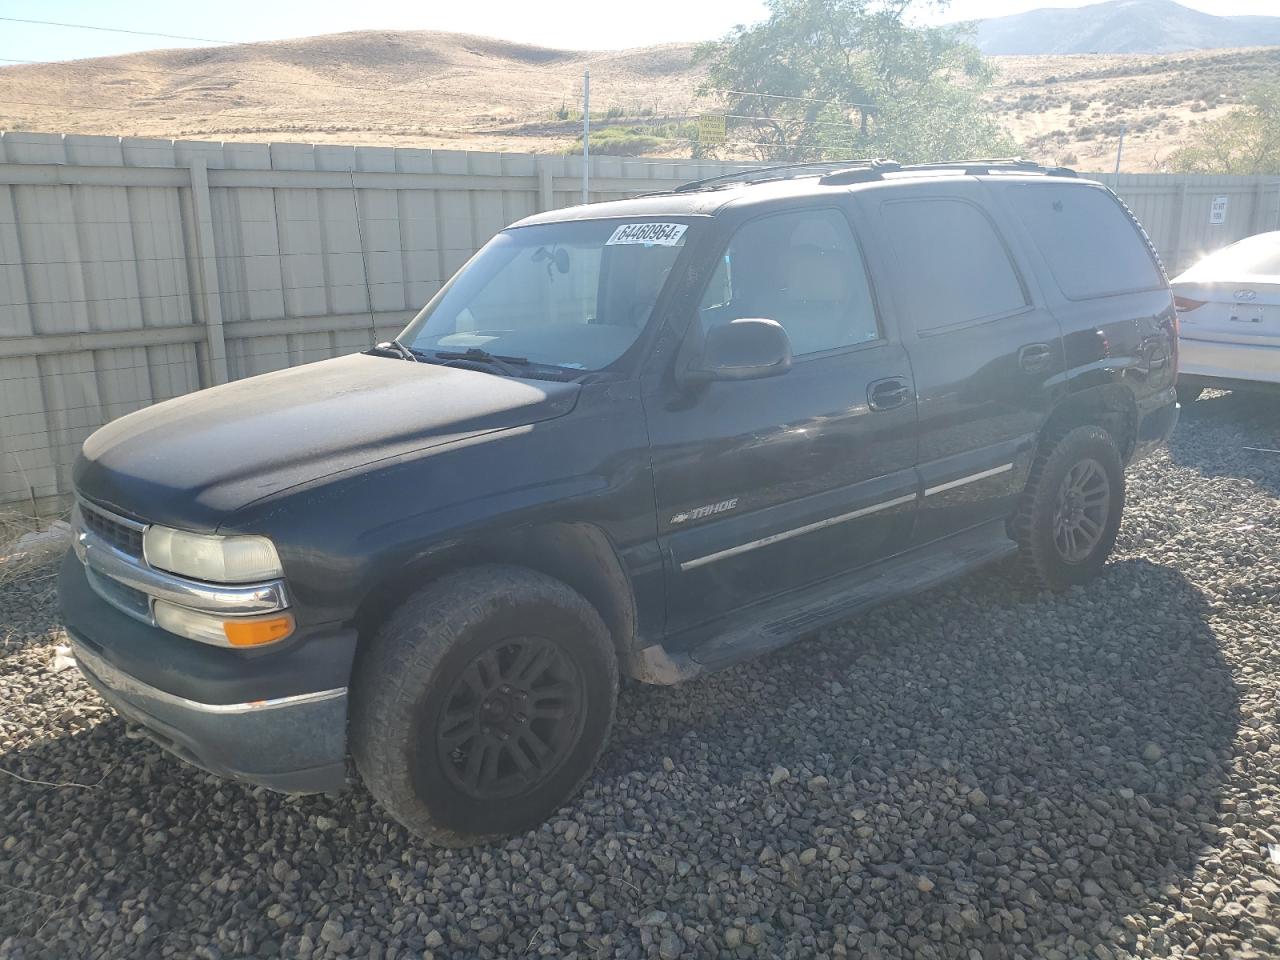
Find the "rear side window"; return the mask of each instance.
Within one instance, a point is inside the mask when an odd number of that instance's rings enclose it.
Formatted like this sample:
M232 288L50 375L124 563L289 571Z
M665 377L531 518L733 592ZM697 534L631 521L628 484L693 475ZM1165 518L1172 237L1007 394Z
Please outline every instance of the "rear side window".
M882 207L882 220L894 256L895 294L901 309L913 320L916 331L922 333L1017 312L1028 305L1027 296L1003 242L986 214L967 201L942 198L890 201Z
M1108 192L1095 188L1057 184L1027 184L1008 187L1014 208L1047 261L1058 287L1066 297L1077 300L1094 298L1161 287L1163 281L1137 226Z
M839 210L821 209L768 216L746 223L733 237L707 287L698 310L703 330L745 317L773 319L786 330L795 356L819 353L876 340L879 333L874 304L859 249L847 222Z

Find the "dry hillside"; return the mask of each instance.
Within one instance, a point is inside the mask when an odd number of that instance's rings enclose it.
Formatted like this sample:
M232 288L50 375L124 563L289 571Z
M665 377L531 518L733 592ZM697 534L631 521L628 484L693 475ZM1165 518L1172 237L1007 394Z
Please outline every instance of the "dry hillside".
M676 44L612 52L567 51L527 46L477 36L424 32L359 32L285 41L194 50L170 50L73 62L0 68L0 129L228 140L342 142L538 152L568 150L576 137L582 71L591 68L593 115L612 124L645 126L712 107L694 94L701 75L689 44ZM1120 124L1128 124L1125 170L1156 170L1196 121L1230 107L1255 80L1280 75L1280 47L1164 55L1091 55L995 58L1002 75L991 99L1027 155L1074 163L1083 169L1110 169ZM687 144L663 140L652 153L679 156Z
M558 149L572 138L571 123L555 130L555 110L579 110L583 69L591 69L594 112L612 106L642 115L690 110L697 78L690 45L673 45L614 52L565 51L521 45L485 37L431 32L355 32L276 42L186 50L169 50L61 63L0 68L0 129L232 140L300 140L500 150L541 151Z
M993 58L1000 68L1001 80L991 97L1005 123L1028 156L1058 160L1085 170L1110 170L1114 168L1117 140L1122 126L1126 127L1123 169L1128 172L1159 171L1197 123L1234 108L1253 84L1280 79L1280 46L1228 50L1210 50L1161 55L1141 54L1014 56Z

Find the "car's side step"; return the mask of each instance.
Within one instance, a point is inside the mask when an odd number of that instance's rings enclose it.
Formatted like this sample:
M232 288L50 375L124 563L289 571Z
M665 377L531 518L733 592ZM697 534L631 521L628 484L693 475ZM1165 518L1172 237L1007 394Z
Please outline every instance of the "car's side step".
M829 580L776 600L746 608L689 651L688 658L705 670L715 670L781 647L801 637L887 601L924 590L1015 553L1017 545L1008 539L1002 519L915 549L877 565Z

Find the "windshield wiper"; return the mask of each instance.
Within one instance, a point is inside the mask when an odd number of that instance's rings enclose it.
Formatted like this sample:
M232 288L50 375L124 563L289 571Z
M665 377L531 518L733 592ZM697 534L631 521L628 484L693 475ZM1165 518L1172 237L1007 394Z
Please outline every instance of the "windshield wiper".
M548 379L569 382L585 376L585 371L560 365L530 360L526 357L491 353L473 346L465 351L434 351L420 354L424 360L437 363L468 363L491 366L505 376L541 379Z
M373 349L389 353L395 354L406 360L413 362L421 362L420 357L410 348L405 345L398 338L394 338L386 342L376 344Z
M460 360L488 364L493 366L510 376L521 376L516 367L531 367L531 361L525 357L493 354L480 348L473 347L463 351L437 351L433 354L435 359L448 361Z

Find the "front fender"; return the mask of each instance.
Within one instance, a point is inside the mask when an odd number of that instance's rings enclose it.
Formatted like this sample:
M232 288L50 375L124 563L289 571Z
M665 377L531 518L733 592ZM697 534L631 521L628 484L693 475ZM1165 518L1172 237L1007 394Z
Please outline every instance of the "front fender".
M557 419L473 437L410 456L348 472L249 507L220 529L264 533L276 542L300 622L354 621L363 604L384 584L400 580L405 571L427 570L492 553L495 544L514 542L519 532L578 524L600 530L631 577L656 564L656 517L642 409L631 384L601 384L586 387L574 412Z

